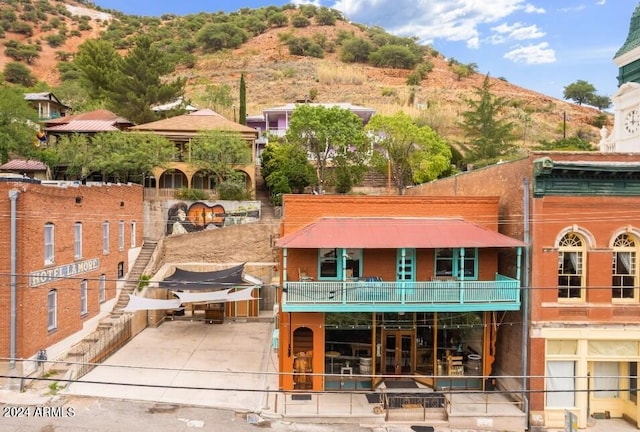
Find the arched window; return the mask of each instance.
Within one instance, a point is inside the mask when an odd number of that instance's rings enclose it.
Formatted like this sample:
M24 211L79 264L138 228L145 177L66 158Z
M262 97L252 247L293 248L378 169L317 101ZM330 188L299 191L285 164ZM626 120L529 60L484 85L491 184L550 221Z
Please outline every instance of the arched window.
M558 246L558 300L584 300L585 273L584 275L586 252L585 247L585 243L581 236L573 232L567 232L560 240Z
M622 233L613 241L612 272L612 300L615 302L633 301L638 299L638 269L636 264L638 243L635 237L627 233Z

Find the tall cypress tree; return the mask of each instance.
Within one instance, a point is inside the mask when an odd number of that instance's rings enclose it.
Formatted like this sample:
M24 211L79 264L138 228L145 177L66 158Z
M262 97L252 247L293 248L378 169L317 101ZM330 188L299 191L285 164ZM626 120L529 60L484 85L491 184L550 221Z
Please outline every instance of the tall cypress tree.
M239 97L240 101L239 114L239 123L246 126L246 116L247 118L246 109L246 86L244 76L242 72L240 82Z

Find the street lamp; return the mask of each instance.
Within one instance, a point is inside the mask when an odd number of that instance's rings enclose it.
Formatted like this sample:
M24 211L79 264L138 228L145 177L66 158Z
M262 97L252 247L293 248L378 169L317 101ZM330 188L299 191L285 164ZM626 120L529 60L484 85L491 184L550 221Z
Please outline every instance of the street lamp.
M232 105L233 111L233 121L236 122L236 108L235 104Z

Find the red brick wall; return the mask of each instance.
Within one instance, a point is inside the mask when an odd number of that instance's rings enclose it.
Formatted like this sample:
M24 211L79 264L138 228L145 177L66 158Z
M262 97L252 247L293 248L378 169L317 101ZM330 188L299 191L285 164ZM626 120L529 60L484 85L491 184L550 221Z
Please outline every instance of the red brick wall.
M0 213L2 220L0 227L0 284L4 289L0 290L0 357L9 357L10 303L10 203L7 191L14 189L19 191L17 202L17 356L26 358L82 329L83 322L97 315L100 308L98 287L100 275L106 274L106 301L115 297L118 263L123 261L125 272L128 268L128 251L131 246L131 222L136 221L136 247L141 246L143 239L142 187L135 185L61 187L19 182L14 183L0 182ZM99 259L99 269L32 287L29 282L29 273L95 258ZM44 225L49 222L55 224L54 265L44 265ZM57 330L47 331L47 296L50 289L57 289ZM75 261L74 256L74 225L77 221L82 223L82 259ZM81 317L80 284L84 278L88 281L88 313ZM106 221L110 222L110 253L103 255L102 223ZM125 251L119 251L119 220L125 221Z

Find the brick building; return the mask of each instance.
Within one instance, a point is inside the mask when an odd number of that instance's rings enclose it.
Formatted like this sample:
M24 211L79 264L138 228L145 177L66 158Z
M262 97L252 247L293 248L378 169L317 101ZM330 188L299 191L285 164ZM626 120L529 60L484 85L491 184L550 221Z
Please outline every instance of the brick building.
M523 282L523 309L509 313L504 320L513 324L500 333L495 365L500 388L517 391L525 387L529 392L529 418L532 426L563 427L566 409L577 414L579 427L585 427L590 415L607 413L612 417L625 417L637 424L640 414L637 399L637 370L640 359L640 270L637 263L640 239L640 153L538 152L524 159L492 166L412 188L407 193L419 196L500 196L500 232L531 244L522 267L527 277ZM527 375L529 380L502 377L516 377Z
M44 184L37 180L6 177L0 179L0 216L2 220L0 227L0 291L0 369L11 374L21 375L35 368L36 362L11 362L11 359L35 359L41 351L50 349L76 333L96 325L101 312L108 313L113 305L118 281L123 280L141 247L143 239L143 186L114 184L87 186L68 182Z
M481 377L491 375L502 314L520 309L519 257L523 243L498 233L498 197L455 197L343 196L285 195L279 245L282 251L282 282L279 345L280 388L287 390L373 389L389 377L415 380L436 389L484 389L487 384ZM498 250L511 254L513 265L498 275Z

